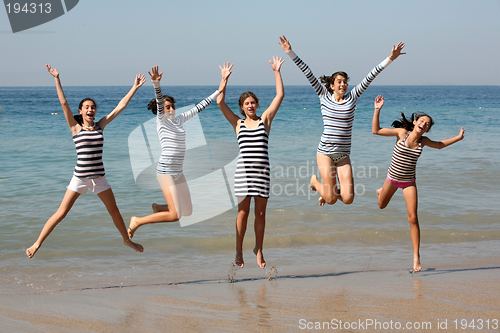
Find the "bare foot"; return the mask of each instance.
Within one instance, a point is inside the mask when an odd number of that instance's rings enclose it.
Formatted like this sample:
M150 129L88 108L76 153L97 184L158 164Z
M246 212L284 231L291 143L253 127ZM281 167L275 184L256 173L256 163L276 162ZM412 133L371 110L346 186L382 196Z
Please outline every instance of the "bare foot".
M382 190L382 188L381 188L377 190L376 189L376 193L378 197L379 197Z
M137 220L138 220L138 218L134 216L132 218L131 216L129 227L127 231L128 233L129 238L132 239L136 230L140 226Z
M162 212L170 210L168 208L168 205L161 205L154 203L152 205L152 209L154 213Z
M422 268L420 262L419 258L414 258L413 270L414 272L418 272L421 271Z
M266 265L262 251L263 250L258 250L254 248L254 253L257 257L257 262L260 268L264 269L264 268Z
M144 250L143 246L141 244L135 243L130 239L124 241L124 244L130 247L136 251L139 252L143 252Z
M318 199L319 203L320 206L324 206L326 202L320 195L320 198Z
M236 255L235 260L235 264L241 268L245 267L244 266L243 255L241 252L237 252Z
M38 246L34 244L26 250L26 255L30 258L32 258L35 254L39 248L39 246Z
M317 176L315 175L313 175L311 176L310 187L312 191L317 191L315 186L312 184L315 182L317 182Z

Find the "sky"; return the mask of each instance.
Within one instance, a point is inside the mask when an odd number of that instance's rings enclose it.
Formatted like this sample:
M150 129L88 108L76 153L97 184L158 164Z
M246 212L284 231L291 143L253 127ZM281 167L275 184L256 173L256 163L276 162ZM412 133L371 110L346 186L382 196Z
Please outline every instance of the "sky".
M133 83L135 74L145 73L157 64L164 73L162 85L218 85L220 81L220 65L225 62L234 62L233 73L228 84L241 85L274 85L274 77L269 61L273 55L283 56L286 60L281 69L284 85L308 85L307 80L278 44L280 34L287 37L297 55L306 62L317 77L339 71L346 71L351 78L351 84L358 84L369 71L389 55L393 44L404 41L407 54L400 57L373 82L379 85L500 85L500 0L428 0L412 1L390 0L385 1L365 0L255 0L251 1L235 0L130 0L80 0L75 7L64 15L44 24L22 32L12 33L6 9L0 9L0 86L52 86L53 80L44 67L47 63L58 69L63 86L103 86L112 85L127 86Z

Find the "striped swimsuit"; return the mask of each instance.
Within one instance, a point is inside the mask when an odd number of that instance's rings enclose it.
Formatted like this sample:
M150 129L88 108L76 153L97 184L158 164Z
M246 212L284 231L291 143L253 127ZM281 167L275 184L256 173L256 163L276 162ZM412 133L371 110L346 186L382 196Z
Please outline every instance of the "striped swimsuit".
M203 110L220 94L217 90L211 95L203 100L190 110L183 113L177 116L172 120L165 115L164 108L164 100L159 81L153 81L156 96L157 106L157 130L162 151L157 166L157 175L171 175L176 176L183 173L183 164L186 148L186 135L183 124L190 119Z
M102 160L103 148L103 133L101 128L96 124L96 129L89 131L82 128L79 133L73 136L73 140L75 144L78 159L74 172L74 176L81 178L97 178L105 175L104 165Z
M320 98L321 110L323 116L324 128L317 151L319 153L327 155L339 153L350 154L352 132L352 128L357 100L379 73L392 62L388 57L378 65L364 78L362 82L353 88L350 92L345 95L343 102L337 102L334 97L317 79L309 68L292 50L285 52L291 57L293 61L305 75L308 80Z
M395 145L390 166L388 172L388 179L400 183L411 183L415 181L416 177L416 163L422 152L421 138L419 141L419 146L415 149L407 147L405 143L410 133L409 130L404 139L400 142Z
M261 119L259 119L259 125L254 129L248 129L242 119L237 137L237 139L240 151L234 179L235 193L236 197L251 197L257 196L265 198L269 198L270 178L270 167L268 153L268 134Z

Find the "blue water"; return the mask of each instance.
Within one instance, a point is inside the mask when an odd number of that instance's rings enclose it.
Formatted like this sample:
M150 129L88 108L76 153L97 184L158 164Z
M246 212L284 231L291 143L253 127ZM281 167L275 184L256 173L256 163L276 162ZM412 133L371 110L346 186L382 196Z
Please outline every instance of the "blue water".
M416 168L419 197L419 215L422 231L422 257L429 258L464 243L469 253L474 245L496 244L500 237L500 171L499 133L500 123L500 86L379 86L373 85L358 100L354 125L351 158L354 170L356 197L352 205L317 206L317 195L308 189L309 180L315 169L316 148L322 132L322 120L317 97L310 86L287 86L285 99L272 125L270 147L272 189L267 211L265 250L267 262L276 264L285 271L290 270L297 257L307 255L309 263L322 269L355 261L366 262L368 250L371 260L383 266L396 262L411 267L411 245L404 201L398 192L385 210L378 210L375 190L382 186L392 153L394 139L371 134L374 97L380 94L386 98L380 119L382 127L389 127L402 110L407 116L416 111L426 112L434 118L435 124L428 136L436 141L458 135L461 126L466 128L465 139L443 150L425 148ZM188 227L180 227L178 223L150 225L141 228L134 239L146 248L145 253L137 254L121 244L121 238L100 200L92 192L80 197L66 219L57 226L33 259L27 259L24 252L36 239L45 222L57 209L72 175L76 157L75 149L54 87L0 87L0 248L1 290L55 290L112 285L145 284L160 281L187 280L192 274L224 279L234 255L235 208ZM125 111L105 128L104 165L126 225L131 217L151 214L151 202L162 202L162 192L139 187L135 182L130 161L128 139L133 130L154 117L145 107L154 94L151 85L140 88ZM65 87L66 96L75 114L80 99L89 96L98 102L98 118L110 112L127 92L130 87ZM207 143L236 143L234 131L214 103L198 115ZM213 92L217 87L164 87L164 92L177 98L177 108L196 103ZM262 111L271 101L276 90L270 86L228 86L227 104L236 111L239 94L252 89L259 97ZM240 274L265 274L254 267L252 218L250 219L245 244L246 267ZM335 264L325 262L325 257L336 257ZM208 203L212 194L208 191L206 197Z

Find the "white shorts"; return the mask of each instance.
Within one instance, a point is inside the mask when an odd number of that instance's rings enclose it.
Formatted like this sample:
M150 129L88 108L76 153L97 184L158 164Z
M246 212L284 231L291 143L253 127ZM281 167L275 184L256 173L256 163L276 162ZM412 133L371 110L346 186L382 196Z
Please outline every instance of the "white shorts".
M87 190L90 188L93 193L97 194L111 188L110 184L106 181L105 175L97 178L79 178L73 175L73 176L67 188L68 189L81 194L86 194Z

